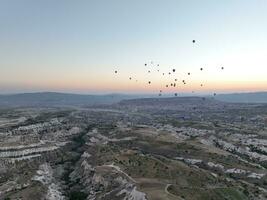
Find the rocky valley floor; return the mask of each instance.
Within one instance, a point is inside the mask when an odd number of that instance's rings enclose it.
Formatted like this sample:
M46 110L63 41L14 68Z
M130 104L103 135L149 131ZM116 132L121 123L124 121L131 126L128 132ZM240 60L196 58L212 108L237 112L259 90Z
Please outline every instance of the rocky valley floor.
M232 104L219 102L211 99L193 98L172 98L159 100L155 99L135 100L129 100L110 106L51 108L0 108L0 199L9 199L36 200L40 199L55 200L100 200L174 200L178 199L201 200L221 200L267 199L267 105L261 104Z

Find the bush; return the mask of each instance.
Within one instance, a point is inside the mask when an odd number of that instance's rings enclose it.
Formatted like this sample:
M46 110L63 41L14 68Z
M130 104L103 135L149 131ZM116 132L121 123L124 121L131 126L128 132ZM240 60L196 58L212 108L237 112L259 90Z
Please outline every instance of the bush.
M70 193L70 200L86 200L87 196L88 195L83 192L78 191L74 191Z

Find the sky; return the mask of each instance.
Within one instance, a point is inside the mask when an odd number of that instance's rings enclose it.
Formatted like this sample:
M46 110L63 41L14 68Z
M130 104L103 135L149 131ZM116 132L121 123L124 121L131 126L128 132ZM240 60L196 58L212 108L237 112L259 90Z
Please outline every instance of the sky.
M104 0L0 0L0 93L11 93L45 91L84 93L151 93L161 90L168 92L214 92L221 93L232 92L267 91L267 0L226 0L222 1L206 0ZM166 84L170 84L176 77L178 80L176 88L165 88ZM167 75L172 69L176 69L175 73ZM182 80L186 80L186 85L182 84Z

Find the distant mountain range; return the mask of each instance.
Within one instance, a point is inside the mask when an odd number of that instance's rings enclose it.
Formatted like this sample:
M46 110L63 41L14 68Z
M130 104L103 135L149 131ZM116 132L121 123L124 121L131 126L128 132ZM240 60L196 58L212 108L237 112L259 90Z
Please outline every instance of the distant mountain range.
M63 93L47 92L44 92L40 93L26 93L7 95L0 95L0 106L18 106L16 107L23 106L27 107L31 106L35 107L40 106L80 106L106 104L110 104L118 102L124 99L127 99L134 98L129 95L118 94L100 95L89 95L75 94Z
M227 102L238 103L267 103L267 92L255 92L253 93L240 93L224 94L220 94L215 96L215 99L218 100Z
M106 104L110 104L117 103L123 100L135 99L146 98L145 102L152 100L148 98L154 97L152 99L165 99L171 96L166 96L166 98L157 98L156 95L133 95L119 94L97 95L93 95L71 94L65 93L45 92L40 93L26 93L7 95L0 95L0 107L12 107L16 106L17 107L23 106L27 107L32 106L87 106ZM214 97L216 100L228 102L239 103L267 103L267 92L259 92L255 93L246 93L224 94L220 94Z

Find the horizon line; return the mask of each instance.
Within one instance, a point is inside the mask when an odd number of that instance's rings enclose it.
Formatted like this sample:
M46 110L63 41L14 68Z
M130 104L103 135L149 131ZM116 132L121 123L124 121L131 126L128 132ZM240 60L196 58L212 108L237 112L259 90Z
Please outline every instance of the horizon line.
M118 95L126 95L130 96L141 95L147 96L145 95L158 95L158 93L156 93L150 92L152 93L136 92L129 93L121 92L109 92L96 93L98 92L85 93L79 92L81 93L76 92L72 92L54 91L33 91L31 92L25 92L5 93L0 93L1 96L20 95L23 94L49 94L47 93L56 94L82 95L86 96L87 95L101 96ZM185 95L196 96L200 95L211 96L215 93L214 92L177 92L178 95ZM243 91L231 92L218 92L216 93L217 95L234 94L243 94L262 93L267 93L267 91L261 91L249 91L241 92ZM165 95L171 95L174 93L172 92L171 92L164 93L163 97Z

